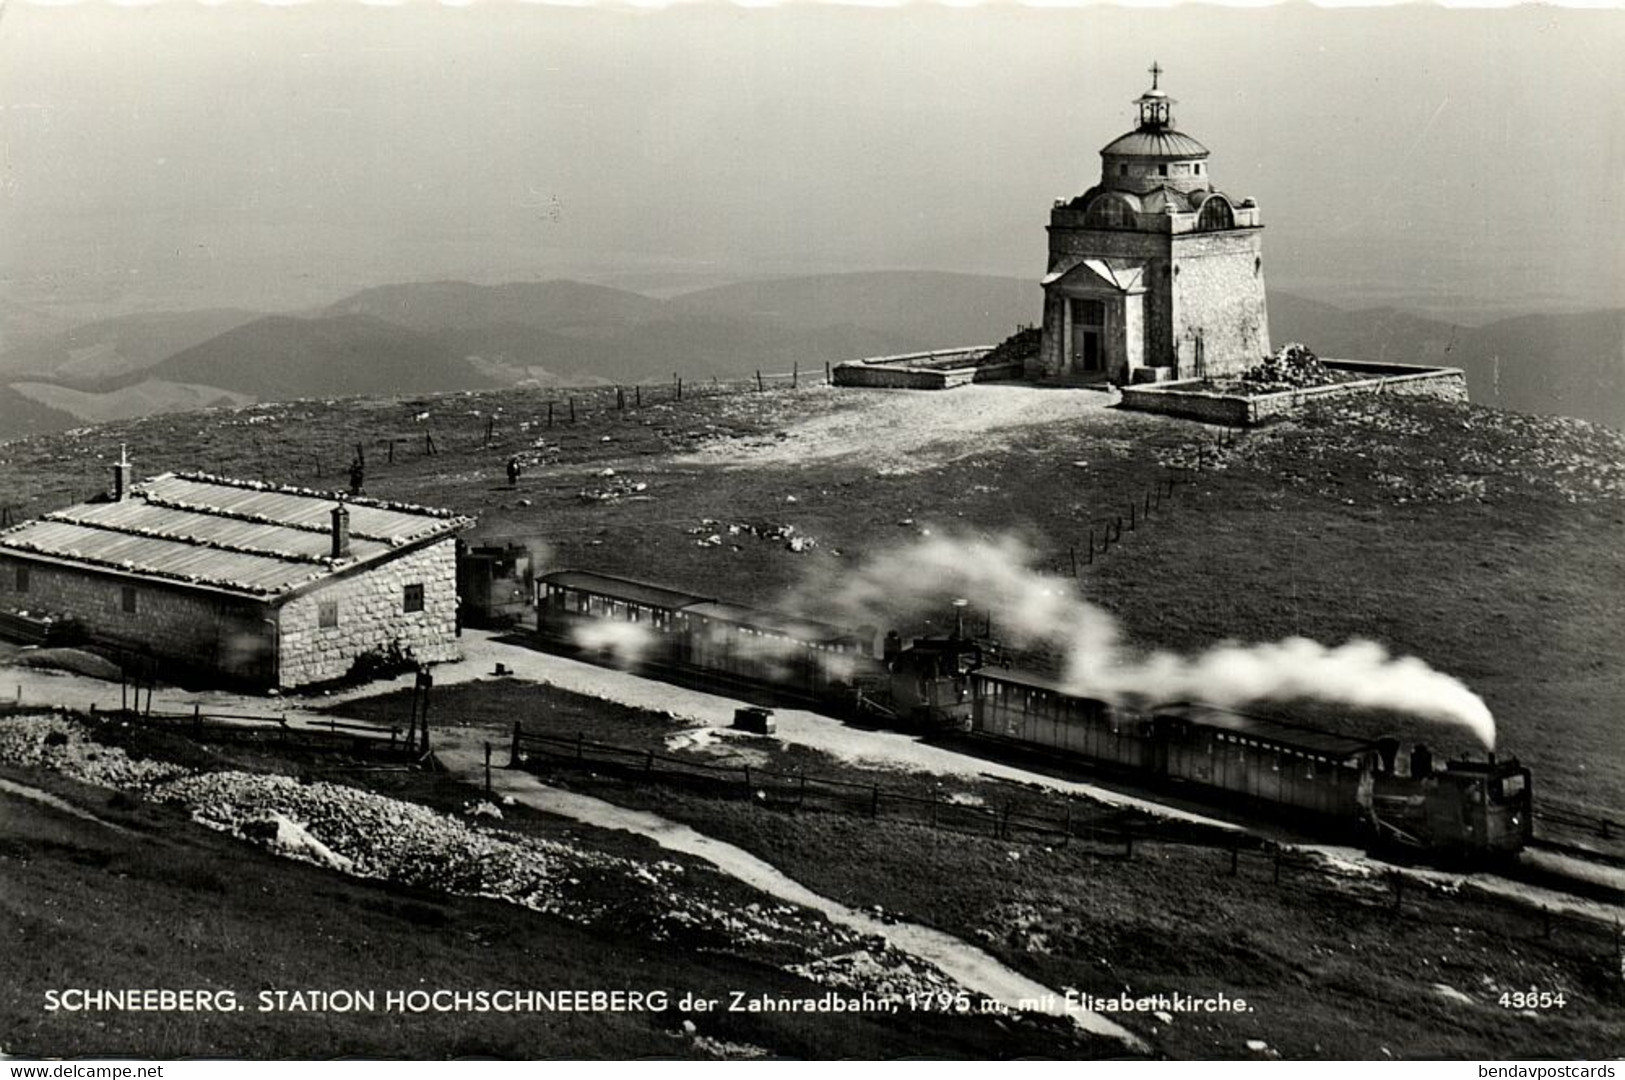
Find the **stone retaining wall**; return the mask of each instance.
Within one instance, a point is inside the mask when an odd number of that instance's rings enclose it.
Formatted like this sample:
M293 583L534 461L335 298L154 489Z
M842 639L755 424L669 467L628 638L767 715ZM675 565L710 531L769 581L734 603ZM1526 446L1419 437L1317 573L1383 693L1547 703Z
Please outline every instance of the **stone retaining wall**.
M1365 394L1394 394L1425 397L1465 403L1469 399L1465 376L1461 369L1327 359L1324 363L1329 369L1368 376L1355 380L1317 387L1250 396L1205 388L1196 380L1123 387L1121 403L1123 407L1230 426L1252 426L1293 414L1311 402Z
M920 389L946 389L974 382L1021 377L1021 362L986 365L978 363L993 350L989 345L867 358L839 363L833 369L833 382L838 386Z

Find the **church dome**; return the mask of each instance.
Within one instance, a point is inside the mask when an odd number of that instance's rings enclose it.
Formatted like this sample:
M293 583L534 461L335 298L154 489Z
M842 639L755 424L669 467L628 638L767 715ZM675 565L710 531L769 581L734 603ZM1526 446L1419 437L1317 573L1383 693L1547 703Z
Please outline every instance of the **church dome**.
M1156 157L1183 160L1208 157L1210 151L1197 140L1181 132L1170 129L1148 130L1141 128L1120 136L1101 150L1102 156Z
M1101 150L1102 165L1101 186L1116 190L1147 194L1159 189L1170 188L1188 195L1211 187L1205 162L1211 152L1197 140L1175 129L1172 107L1178 103L1157 85L1162 69L1152 64L1153 86L1135 101L1139 114L1139 124L1136 129L1117 138Z

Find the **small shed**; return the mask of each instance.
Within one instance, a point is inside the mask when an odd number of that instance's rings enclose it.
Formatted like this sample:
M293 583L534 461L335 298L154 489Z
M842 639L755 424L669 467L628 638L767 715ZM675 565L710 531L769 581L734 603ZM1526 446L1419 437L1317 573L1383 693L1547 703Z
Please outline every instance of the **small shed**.
M75 621L90 642L154 660L161 669L250 686L291 688L345 677L364 659L426 663L456 659L456 534L473 521L445 510L194 473L168 473L132 485L126 463L118 465L112 494L0 531L0 609Z

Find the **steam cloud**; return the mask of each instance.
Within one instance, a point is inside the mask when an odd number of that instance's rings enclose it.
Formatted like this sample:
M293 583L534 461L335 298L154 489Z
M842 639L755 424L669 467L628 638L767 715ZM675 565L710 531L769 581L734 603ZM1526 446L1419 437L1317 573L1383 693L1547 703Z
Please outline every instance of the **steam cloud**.
M819 592L827 602L830 597L848 619L881 623L942 613L945 597L960 596L994 617L998 635L1016 647L1043 645L1061 649L1065 657L1063 682L1068 692L1111 700L1134 696L1152 701L1197 700L1227 707L1272 700L1312 699L1358 707L1387 708L1467 728L1487 749L1495 746L1495 722L1484 701L1458 680L1413 657L1394 657L1379 643L1357 639L1332 648L1299 636L1258 646L1226 642L1193 657L1162 651L1142 655L1124 647L1116 620L1107 612L1077 597L1073 581L1050 577L1034 569L1032 551L1015 536L994 539L934 537L878 555Z
M639 624L608 619L582 621L573 628L572 636L574 643L580 648L607 656L617 665L628 668L637 665L652 642L652 636L649 630Z

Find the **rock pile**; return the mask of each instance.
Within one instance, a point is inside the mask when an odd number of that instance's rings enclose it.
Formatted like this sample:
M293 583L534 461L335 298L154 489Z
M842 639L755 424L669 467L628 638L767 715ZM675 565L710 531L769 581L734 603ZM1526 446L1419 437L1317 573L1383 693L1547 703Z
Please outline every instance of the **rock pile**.
M699 525L686 530L687 535L698 537L696 545L702 547L717 547L724 543L726 538L748 538L779 543L787 551L802 553L815 549L818 545L816 538L798 533L795 525L765 521L728 523L724 525L715 519L705 518ZM731 544L735 550L739 550L739 544Z
M613 469L605 468L598 473L600 482L597 486L583 489L578 492L578 499L584 503L597 503L617 501L624 498L650 498L644 494L648 486L646 482L631 480L624 476L618 475Z
M183 767L163 762L132 759L121 748L106 746L91 740L84 728L70 719L54 715L11 717L0 723L0 761L16 765L47 768L87 783L123 790L137 790L188 773Z
M1259 393L1282 391L1325 385L1338 381L1309 348L1301 343L1290 343L1240 375L1241 380L1249 385L1249 389Z

